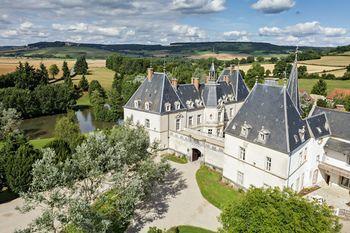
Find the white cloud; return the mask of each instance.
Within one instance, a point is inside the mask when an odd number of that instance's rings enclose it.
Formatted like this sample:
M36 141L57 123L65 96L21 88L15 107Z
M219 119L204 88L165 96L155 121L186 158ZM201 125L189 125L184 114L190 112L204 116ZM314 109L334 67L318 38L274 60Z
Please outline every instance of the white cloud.
M250 40L248 38L249 33L245 31L227 31L229 32L224 32L223 35L226 40L237 41L246 41Z
M206 33L197 27L195 27L187 25L181 25L177 24L172 27L172 32L180 37L189 38L187 39L194 40L203 39L206 37Z
M172 3L172 8L173 10L177 10L186 13L210 13L217 12L221 11L225 9L225 4L226 0L173 0Z
M9 37L17 36L18 34L19 33L15 30L5 30L7 31L3 31L0 33L2 37L8 38Z
M256 10L260 11L267 14L273 14L280 13L287 10L291 9L295 4L294 0L258 0L257 2L252 5L252 8Z
M21 23L19 28L21 29L19 30L27 30L33 27L33 24L31 22L27 21L26 21L22 23Z
M290 26L288 26L282 29L283 28L275 27L263 27L259 29L259 34L262 36L286 36L290 35L296 37L306 37L316 35L322 35L327 37L331 37L342 36L346 34L347 30L343 28L329 27L323 27L319 22L315 21L311 22L300 23Z

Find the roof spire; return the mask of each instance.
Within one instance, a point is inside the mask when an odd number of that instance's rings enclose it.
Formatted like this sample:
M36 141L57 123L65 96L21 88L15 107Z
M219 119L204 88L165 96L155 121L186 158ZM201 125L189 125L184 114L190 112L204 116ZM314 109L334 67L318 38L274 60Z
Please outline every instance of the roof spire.
M165 75L166 71L166 64L164 59L163 64L163 72Z
M290 96L295 106L299 112L300 113L302 112L300 104L299 90L298 83L298 68L297 64L298 58L297 56L299 52L298 46L296 49L295 56L295 60L292 67L287 85L287 89Z
M216 81L216 77L215 68L214 62L212 62L209 72L209 80L212 81Z

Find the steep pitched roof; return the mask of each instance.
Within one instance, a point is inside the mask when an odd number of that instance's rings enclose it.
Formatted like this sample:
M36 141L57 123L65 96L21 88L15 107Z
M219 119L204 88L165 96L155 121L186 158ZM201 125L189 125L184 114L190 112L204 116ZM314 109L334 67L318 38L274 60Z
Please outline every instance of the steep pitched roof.
M185 106L188 101L193 101L191 102L195 103L193 107L196 108L201 108L204 106L198 105L197 106L196 101L202 101L202 99L200 93L193 84L181 84L177 87L176 91L183 104L185 104Z
M290 97L285 87L256 84L241 108L225 130L226 133L250 142L258 144L285 153L291 152L301 145L311 137L307 127L306 121L301 118ZM268 132L266 141L263 143L258 140L258 136L260 131ZM249 128L247 136L243 136L241 133L242 128L247 126Z
M297 56L296 54L295 60L293 64L291 72L288 80L287 87L288 92L291 98L291 99L299 112L302 113L302 111L300 105L299 89L298 84L298 73L297 60Z
M204 105L207 107L216 107L219 105L220 101L226 99L224 98L229 96L229 95L233 97L234 95L231 85L225 82L220 82L212 83L208 82L210 83L200 85L200 92L203 99ZM233 102L232 100L228 100L228 102Z
M225 80L225 76L227 76L228 77L233 90L234 95L237 102L241 102L245 100L249 93L249 91L247 87L244 82L243 78L240 72L236 70L235 70L231 73L229 68L225 68L220 75L217 81L217 82L221 82Z
M325 148L327 148L331 150L335 151L348 155L350 155L350 144L346 142L341 141L333 138L330 138L327 142L325 146Z
M330 135L330 130L326 115L324 114L326 113L320 113L322 114L312 116L307 118L306 120L308 124L310 130L314 138L318 139Z
M350 129L349 124L350 126L350 113L348 112L344 112L332 109L317 107L315 107L313 112L312 113L313 116L318 114L325 113L327 118L331 133L331 137L332 136L348 140L350 140Z
M165 73L159 73L155 72L153 75L151 80L145 79L144 81L133 95L126 104L125 107L128 108L142 110L160 114L166 113L165 104L168 103L171 105L171 112L175 111L175 102L180 102L180 110L184 110L185 108L184 104L180 100L177 94L171 85L171 84L167 77ZM149 110L145 110L145 103L147 102L151 104ZM135 108L134 103L135 101L139 101L139 104L138 108Z

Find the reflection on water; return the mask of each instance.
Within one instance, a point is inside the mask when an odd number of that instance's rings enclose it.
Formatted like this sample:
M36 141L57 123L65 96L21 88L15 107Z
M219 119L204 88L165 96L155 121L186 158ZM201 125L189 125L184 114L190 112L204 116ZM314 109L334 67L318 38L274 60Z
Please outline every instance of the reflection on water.
M58 115L46 116L24 120L21 125L21 128L30 139L39 138L44 138L53 137L56 120L61 117L66 115L64 114L56 114ZM89 109L85 109L83 110L79 110L75 112L76 117L81 133L85 133L93 131L96 129L103 129L113 127L114 123L105 122L97 121L94 119L93 115Z

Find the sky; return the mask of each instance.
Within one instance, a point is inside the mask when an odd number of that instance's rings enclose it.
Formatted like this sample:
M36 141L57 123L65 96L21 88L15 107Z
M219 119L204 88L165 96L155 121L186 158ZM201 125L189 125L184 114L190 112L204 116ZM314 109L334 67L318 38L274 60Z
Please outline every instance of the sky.
M0 0L0 46L11 45L25 45L31 43L43 41L66 41L82 43L102 43L106 44L129 43L152 44L169 44L173 42L216 41L243 41L266 42L282 45L319 46L334 46L350 44L350 0L345 0Z

